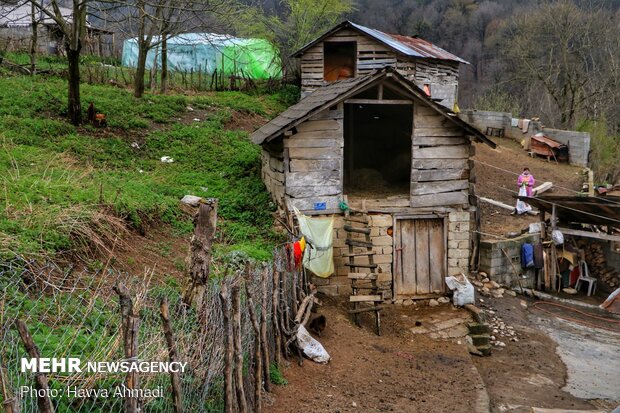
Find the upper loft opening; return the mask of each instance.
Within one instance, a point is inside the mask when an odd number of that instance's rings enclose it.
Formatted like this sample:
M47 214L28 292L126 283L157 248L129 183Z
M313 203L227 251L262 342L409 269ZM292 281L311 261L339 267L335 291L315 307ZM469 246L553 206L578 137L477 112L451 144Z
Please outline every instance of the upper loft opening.
M413 113L413 104L384 104L379 100L374 103L345 103L344 124L344 190L349 196L370 199L380 199L397 195L409 196L411 175L411 156Z
M356 42L324 42L324 51L323 55L324 63L324 80L331 82L354 77L356 72L355 68L356 56Z

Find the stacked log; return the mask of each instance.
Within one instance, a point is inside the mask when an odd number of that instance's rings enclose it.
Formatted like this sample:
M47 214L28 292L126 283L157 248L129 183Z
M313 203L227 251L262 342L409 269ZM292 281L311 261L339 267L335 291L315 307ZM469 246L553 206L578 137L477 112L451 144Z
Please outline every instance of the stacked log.
M607 290L614 290L620 286L620 272L613 268L607 266L607 261L603 250L603 246L601 243L593 242L591 240L580 238L577 242L577 246L584 251L585 256L585 260L588 266L590 276L597 278L599 281L599 288L602 287Z

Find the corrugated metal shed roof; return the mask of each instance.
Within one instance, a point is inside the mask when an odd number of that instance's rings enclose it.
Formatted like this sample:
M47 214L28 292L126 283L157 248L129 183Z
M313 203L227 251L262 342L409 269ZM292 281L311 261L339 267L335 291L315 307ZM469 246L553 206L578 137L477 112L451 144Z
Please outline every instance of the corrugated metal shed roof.
M344 28L351 28L369 36L398 52L409 57L437 59L455 61L465 64L470 64L467 61L425 40L415 37L387 33L360 25L349 21L344 21L316 39L310 42L292 55L298 57L304 53L309 48L340 30Z
M620 197L611 196L601 197L569 196L560 196L546 195L548 196L526 197L517 197L542 211L552 213L554 204L556 207L556 214L559 221L567 223L573 222L578 223L584 223L601 225L620 226Z
M551 148L559 148L567 146L568 145L566 145L554 140L549 137L545 135L535 135L530 138L533 140L539 142Z
M22 27L31 25L31 6L28 2L23 4L0 6L0 27ZM37 9L37 19L39 23L46 24L55 24L53 19L41 11ZM65 20L70 23L72 20L72 9L64 7L59 7L62 15Z
M277 137L321 111L342 101L356 94L361 89L374 83L378 83L385 78L389 77L400 84L404 93L414 96L417 100L430 107L448 119L457 126L465 130L467 134L474 136L478 141L483 142L494 148L497 145L478 130L467 123L443 106L434 101L412 82L401 75L391 67L385 67L374 71L364 76L338 81L317 89L309 95L254 132L250 137L254 143L261 144Z

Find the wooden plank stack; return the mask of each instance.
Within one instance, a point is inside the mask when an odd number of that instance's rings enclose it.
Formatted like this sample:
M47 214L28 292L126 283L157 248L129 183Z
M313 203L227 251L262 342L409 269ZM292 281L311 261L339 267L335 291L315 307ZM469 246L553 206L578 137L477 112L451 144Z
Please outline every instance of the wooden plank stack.
M590 275L599 279L599 283L605 284L609 290L614 290L620 286L620 273L615 269L607 266L607 262L603 251L603 247L601 243L594 242L588 239L580 238L576 241L579 248L584 250L585 256L585 260L588 265Z

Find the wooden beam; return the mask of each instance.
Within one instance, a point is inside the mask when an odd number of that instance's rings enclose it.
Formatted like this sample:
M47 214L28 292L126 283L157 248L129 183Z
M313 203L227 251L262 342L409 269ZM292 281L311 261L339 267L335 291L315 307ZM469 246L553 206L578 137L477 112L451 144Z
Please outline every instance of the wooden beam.
M620 242L620 236L603 233L598 233L586 231L558 227L557 229L566 235L570 235L579 236L598 239L603 240L611 241Z
M382 100L370 99L348 99L343 102L346 104L372 104L395 105L412 105L413 101L409 100L387 99Z
M553 183L551 182L544 182L544 183L534 188L533 189L533 195L538 195L544 192L545 192L553 187Z
M514 211L516 207L509 205L488 198L482 197L477 197L482 201L498 207L512 211Z

